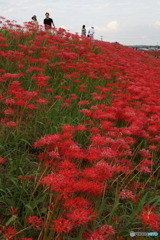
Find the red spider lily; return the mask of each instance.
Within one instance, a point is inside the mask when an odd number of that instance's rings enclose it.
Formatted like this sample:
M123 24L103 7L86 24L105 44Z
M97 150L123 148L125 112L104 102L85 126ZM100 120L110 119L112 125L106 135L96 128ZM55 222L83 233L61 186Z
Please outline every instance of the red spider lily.
M131 199L135 202L136 202L136 198L133 194L131 190L123 189L119 195L122 199L130 198Z
M33 229L38 230L40 230L42 228L43 224L42 220L40 219L36 216L32 216L28 217L28 219L26 221L27 223L31 225Z
M82 131L82 132L87 130L86 126L82 124L80 124L76 126L75 129L77 131Z
M18 211L18 209L14 209L13 207L9 207L11 208L9 209L10 215L15 216L17 215Z
M10 128L18 126L18 123L17 123L13 121L10 121L6 123L5 127Z
M73 198L69 198L65 199L65 201L63 205L65 209L70 210L79 208L83 208L81 207L88 209L88 207L89 207L91 203L84 198L80 197L77 197Z
M72 231L73 227L73 223L70 221L66 219L62 218L61 218L57 220L52 221L54 222L53 228L55 228L56 233L68 233Z
M85 100L86 101L81 101L77 104L80 105L87 105L91 103L89 101Z
M76 226L80 226L84 225L89 222L95 220L96 216L96 214L92 209L78 208L74 210L67 215L68 219Z
M56 134L52 135L47 135L43 137L39 140L34 143L33 146L36 147L41 147L52 144L54 142L55 143L61 140L61 135L59 134Z
M63 107L69 107L71 105L67 103L63 103L62 106Z
M12 109L6 109L5 111L4 109L4 114L7 115L14 115L15 113L16 112Z
M0 164L4 164L5 163L5 159L1 157L0 158Z
M151 158L152 156L149 151L150 150L141 149L139 152L142 157L147 158Z
M151 173L151 171L148 166L153 166L154 165L153 161L146 159L142 161L139 166L140 172L147 173Z
M1 233L2 231L2 235L6 237L6 239L10 239L14 237L15 235L16 237L16 231L10 226L6 227L8 226L3 226L1 227L0 228Z
M16 79L24 76L24 74L22 73L14 74L8 73L6 73L1 77L6 80L11 79Z
M73 132L75 132L75 128L72 126L68 124L66 124L61 127L61 128L63 132L75 133Z
M96 230L92 233L86 232L84 232L83 236L85 240L101 240L110 239L111 236L115 234L115 232L113 228L112 227L112 226L107 225L103 225L103 226Z
M101 161L97 163L94 168L87 168L82 172L82 176L89 179L100 181L107 180L111 178L112 176L112 169L106 162L102 161Z
M36 108L38 107L33 104L29 104L24 108L32 110L38 109Z
M158 231L160 230L160 217L156 214L153 212L156 210L154 206L148 205L146 205L139 218L142 223L150 228L150 229Z
M36 99L36 102L43 105L44 104L48 104L49 102L49 101L45 99L39 98L40 99Z

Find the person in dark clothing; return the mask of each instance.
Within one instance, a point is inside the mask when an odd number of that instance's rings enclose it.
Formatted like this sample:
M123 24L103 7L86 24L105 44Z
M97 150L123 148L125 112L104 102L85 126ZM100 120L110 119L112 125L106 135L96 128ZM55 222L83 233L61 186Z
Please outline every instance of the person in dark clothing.
M86 36L86 29L84 24L82 27L82 35Z
M46 18L45 17L44 21L45 30L51 29L52 25L55 29L55 25L52 18L49 17L49 13L47 13L45 14Z

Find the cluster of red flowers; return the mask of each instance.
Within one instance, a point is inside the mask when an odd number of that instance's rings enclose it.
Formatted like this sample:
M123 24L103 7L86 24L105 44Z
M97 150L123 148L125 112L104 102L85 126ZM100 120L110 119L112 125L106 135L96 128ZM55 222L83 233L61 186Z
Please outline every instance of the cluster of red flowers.
M142 223L150 228L151 230L160 231L160 215L156 214L155 211L156 213L156 209L153 205L149 205L149 204L145 206L143 211L141 213L140 218L139 218Z
M0 126L2 130L2 138L11 141L13 133L18 135L17 139L22 139L32 152L36 153L37 159L42 168L48 169L41 178L30 175L18 176L21 185L25 181L40 183L41 187L53 194L53 199L61 205L61 215L54 216L49 226L57 235L71 232L82 226L87 226L90 231L84 233L84 240L109 239L115 232L111 226L105 225L94 231L91 226L93 221L99 217L97 207L100 198L103 198L112 191L111 183L122 177L128 180L128 176L133 174L139 178L130 177L124 189L119 190L116 196L120 196L121 202L124 198L134 203L138 202L137 192L139 188L145 188L148 182L144 178L154 177L157 160L156 153L159 149L160 134L160 60L116 43L107 43L100 41L92 41L67 32L63 29L58 29L52 34L40 30L35 33L29 24L29 30L24 31L17 25L7 21L1 28L9 31L15 43L9 51L10 44L4 30L0 34L0 60L5 63L0 68L0 83L1 87L0 98L2 113L0 120ZM140 217L142 223L152 229L159 230L159 217L153 211L149 212L148 208L145 208ZM45 225L43 217L38 212L38 216L31 216L27 218L27 223L35 230L42 230ZM15 230L11 227L1 227L2 234L11 239L15 234ZM5 153L0 156L0 163L5 165L7 161ZM51 212L54 208L51 202L46 208ZM13 215L18 212L11 208ZM20 238L28 240L32 238Z

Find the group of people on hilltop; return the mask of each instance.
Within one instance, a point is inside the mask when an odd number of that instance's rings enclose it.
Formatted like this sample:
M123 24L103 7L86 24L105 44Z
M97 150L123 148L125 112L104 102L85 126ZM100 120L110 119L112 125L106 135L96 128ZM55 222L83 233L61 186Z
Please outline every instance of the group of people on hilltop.
M87 37L92 38L90 39L94 39L94 35L95 31L94 32L94 27L91 27L88 32ZM82 30L81 34L85 36L86 36L86 29L84 24L82 27Z
M53 25L53 28L55 28L55 25L52 18L49 17L49 13L47 13L49 12L45 13L45 17L46 17L44 20L45 31L46 30L51 29ZM94 32L94 27L91 27L88 32L87 37L92 38L90 39L94 39L94 35L95 31ZM32 18L32 22L37 28L39 24L40 23L38 23L36 15L35 14ZM85 36L86 36L86 29L84 24L82 27L82 32L81 34Z
M55 25L52 18L49 17L49 13L47 13L49 12L45 13L45 17L46 17L44 20L45 31L46 30L51 29L53 25L53 28L55 28ZM37 18L35 14L32 18L32 23L36 26L40 25L39 24L37 20Z

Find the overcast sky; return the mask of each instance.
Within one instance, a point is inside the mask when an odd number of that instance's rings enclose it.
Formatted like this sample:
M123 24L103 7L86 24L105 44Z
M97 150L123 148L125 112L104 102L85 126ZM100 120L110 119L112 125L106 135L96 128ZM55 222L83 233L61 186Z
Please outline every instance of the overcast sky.
M156 0L46 0L0 0L0 7L1 11L0 15L9 20L16 20L18 24L22 24L23 22L30 21L32 16L36 14L39 24L43 24L43 21L45 12L49 12L51 18L53 18L56 27L63 27L73 33L78 32L80 34L82 25L85 24L88 31L91 26L95 26L95 38L100 40L102 35L104 41L113 42L118 42L125 45L137 44L152 45L160 45L160 1Z

